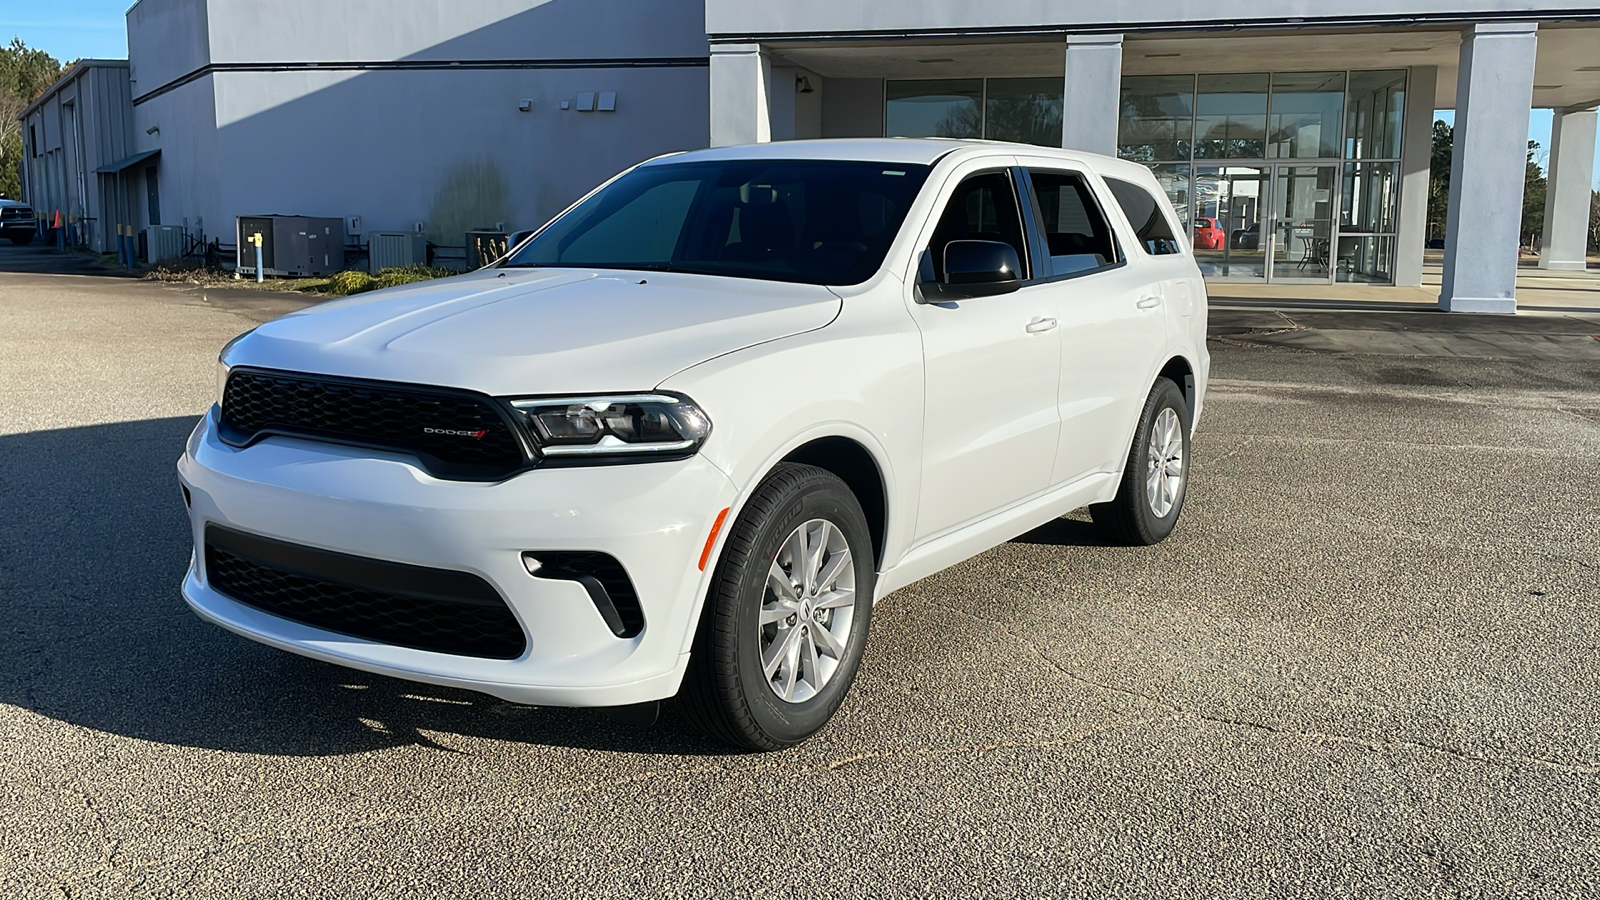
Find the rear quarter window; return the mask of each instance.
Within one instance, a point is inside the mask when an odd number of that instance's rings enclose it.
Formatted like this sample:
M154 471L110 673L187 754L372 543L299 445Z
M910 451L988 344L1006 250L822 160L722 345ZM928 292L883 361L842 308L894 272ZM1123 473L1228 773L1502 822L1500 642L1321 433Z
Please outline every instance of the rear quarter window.
M1140 185L1114 178L1106 177L1105 181L1116 201L1133 227L1139 244L1151 255L1181 254L1183 247L1156 197Z

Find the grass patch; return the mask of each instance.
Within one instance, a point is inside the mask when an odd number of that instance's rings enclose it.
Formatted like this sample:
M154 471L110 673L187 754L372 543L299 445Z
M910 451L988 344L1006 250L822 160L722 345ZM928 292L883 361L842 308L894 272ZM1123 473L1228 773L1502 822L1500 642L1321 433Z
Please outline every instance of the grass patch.
M339 297L460 274L448 269L424 266L399 267L383 269L375 276L363 270L344 270L325 277L291 278L269 278L259 283L253 278L218 268L207 268L194 259L163 262L151 267L143 276L145 280L202 286L256 289L311 294L326 297Z

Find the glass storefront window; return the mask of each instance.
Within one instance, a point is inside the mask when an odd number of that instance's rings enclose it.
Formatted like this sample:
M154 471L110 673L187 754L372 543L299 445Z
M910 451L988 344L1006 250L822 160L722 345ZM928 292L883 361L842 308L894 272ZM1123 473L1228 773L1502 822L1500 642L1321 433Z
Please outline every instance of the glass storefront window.
M1121 88L1119 134L1119 157L1136 161L1186 160L1190 157L1194 128L1195 76L1130 76L1122 79Z
M982 138L983 112L983 79L944 80L888 81L886 85L886 135L902 137Z
M1396 159L1400 157L1406 81L1406 72L1402 70L1354 72L1350 74L1346 119L1345 154L1346 159Z
M1171 202L1183 228L1188 229L1191 216L1190 191L1190 166L1183 164L1154 164L1149 166L1164 191Z
M1059 147L1062 141L1063 78L995 78L988 80L985 108L984 136L989 139Z
M1195 259L1205 277L1211 279L1258 281L1266 277L1266 241L1262 238L1269 219L1265 203L1271 170L1263 167L1243 166L1194 168L1195 215L1192 238Z
M1399 186L1398 165L1394 163L1346 163L1344 169L1341 208L1341 230L1345 232L1376 233L1394 233L1396 229L1395 216Z
M1269 156L1279 158L1338 158L1341 152L1340 135L1342 125L1347 76L1344 72L1275 74L1272 78Z
M1269 78L1267 74L1198 75L1196 104L1194 158L1201 159L1242 158L1261 158L1265 156L1265 142Z
M1394 280L1393 269L1395 238L1391 236L1368 235L1364 236L1340 236L1335 278L1340 282L1379 284L1392 284Z

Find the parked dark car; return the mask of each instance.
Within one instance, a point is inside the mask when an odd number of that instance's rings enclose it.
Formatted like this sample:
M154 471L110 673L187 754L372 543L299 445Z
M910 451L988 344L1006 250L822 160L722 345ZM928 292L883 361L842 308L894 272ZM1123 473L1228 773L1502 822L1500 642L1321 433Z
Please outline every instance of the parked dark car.
M18 245L25 245L31 242L35 236L37 227L33 210L27 204L7 199L0 199L0 238L5 238Z
M1231 246L1235 249L1257 250L1261 248L1260 233L1260 222L1250 224L1247 228L1234 230L1231 235Z

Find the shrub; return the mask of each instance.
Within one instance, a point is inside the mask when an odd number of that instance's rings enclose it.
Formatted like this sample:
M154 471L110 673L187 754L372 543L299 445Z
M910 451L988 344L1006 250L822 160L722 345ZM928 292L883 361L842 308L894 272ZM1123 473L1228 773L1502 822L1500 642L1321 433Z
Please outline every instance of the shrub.
M418 265L418 266L388 268L380 270L375 281L375 288L385 288L425 281L457 274L451 270Z
M344 296L372 290L378 286L378 280L365 271L355 270L345 270L335 273L329 277L327 287L328 291L337 295Z

